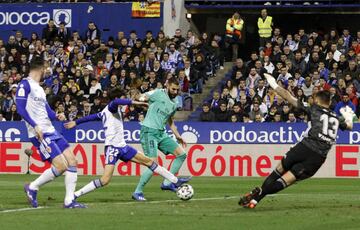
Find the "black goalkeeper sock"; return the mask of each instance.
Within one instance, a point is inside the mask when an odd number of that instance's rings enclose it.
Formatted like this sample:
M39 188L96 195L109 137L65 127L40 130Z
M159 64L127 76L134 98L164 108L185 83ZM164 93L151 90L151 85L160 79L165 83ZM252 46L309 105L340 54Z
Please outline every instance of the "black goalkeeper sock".
M262 187L267 186L265 185L269 185L271 184L281 177L282 175L276 168L264 181L262 185Z
M273 194L278 192L282 190L287 187L287 185L285 181L281 177L271 183L267 184L264 183L261 189L261 191L259 195L254 199L259 202L262 199L267 195L269 194Z

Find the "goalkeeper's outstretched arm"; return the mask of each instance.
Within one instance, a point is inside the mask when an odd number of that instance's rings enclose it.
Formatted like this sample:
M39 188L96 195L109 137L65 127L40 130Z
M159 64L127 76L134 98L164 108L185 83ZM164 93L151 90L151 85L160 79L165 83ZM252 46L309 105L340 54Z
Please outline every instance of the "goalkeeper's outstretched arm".
M271 74L264 73L265 79L266 77L268 84L269 82L270 87L272 87L282 98L286 100L291 104L296 107L298 106L298 102L297 98L296 98L290 94L287 90L279 86L276 81Z

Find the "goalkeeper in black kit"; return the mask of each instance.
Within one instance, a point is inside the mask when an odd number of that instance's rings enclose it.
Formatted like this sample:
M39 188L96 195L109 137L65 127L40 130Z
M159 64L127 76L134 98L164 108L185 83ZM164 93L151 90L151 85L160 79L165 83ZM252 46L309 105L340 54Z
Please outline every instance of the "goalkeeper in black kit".
M261 187L254 188L251 192L246 194L240 198L239 205L248 208L255 208L258 203L267 195L276 193L291 185L297 181L303 180L311 177L315 174L325 161L328 153L332 146L336 141L338 129L344 130L346 129L351 130L353 126L352 118L353 120L354 113L350 107L345 107L340 110L342 117L337 117L336 113L329 108L331 101L329 91L320 91L314 95L314 104L308 107L299 100L294 97L286 90L278 85L273 77L269 74L264 74L269 84L282 98L286 100L298 109L302 110L308 115L308 128L300 141L293 147L289 150L274 171L266 178Z

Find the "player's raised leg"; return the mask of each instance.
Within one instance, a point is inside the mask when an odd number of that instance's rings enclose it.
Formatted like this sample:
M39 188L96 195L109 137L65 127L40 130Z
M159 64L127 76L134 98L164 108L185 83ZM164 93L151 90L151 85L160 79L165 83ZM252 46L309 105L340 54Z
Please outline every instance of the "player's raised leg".
M123 148L119 148L111 146L105 146L105 165L104 172L101 178L93 180L79 190L75 192L75 198L77 198L95 190L109 184L112 178L115 167L116 162L121 158ZM132 155L136 154L136 150L134 154Z
M191 180L191 177L187 177L179 178L165 168L159 165L153 160L142 153L138 152L132 159L131 161L142 164L142 165L146 166L153 172L157 173L164 178L174 185L176 187L178 187L183 184Z
M101 178L97 179L94 180L89 183L77 191L75 193L75 197L76 199L84 195L97 189L105 186L109 184L112 178L115 166L114 164L106 164L104 170L104 172Z

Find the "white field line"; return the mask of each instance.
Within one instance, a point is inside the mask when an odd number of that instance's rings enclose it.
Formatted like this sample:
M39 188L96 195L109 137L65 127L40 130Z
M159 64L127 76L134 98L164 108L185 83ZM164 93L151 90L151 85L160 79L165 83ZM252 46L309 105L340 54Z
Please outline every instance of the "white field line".
M0 211L0 213L6 213L17 212L26 211L35 210L47 208L48 207L41 207L43 206L36 208L26 208L12 209L4 210Z
M179 199L174 200L173 198L172 200L168 200L154 201L141 201L123 202L116 202L112 204L116 204L121 205L136 204L140 204L138 203L145 204L157 204L161 203L176 202L186 202ZM200 198L196 198L190 200L192 201L200 201L217 200L223 200L230 199L239 198L239 196L230 196L226 197L218 197Z
M152 201L138 202L134 201L128 202L114 202L111 204L122 205L141 204L157 204L161 203L178 202L186 202L179 199L175 199L177 200L170 200ZM238 198L241 196L226 196L222 197L217 197L199 198L191 199L191 201L201 201L220 200L225 200ZM28 211L41 209L50 208L46 206L40 206L42 207L34 208L26 208L12 209L4 210L0 211L0 213L8 213L15 212ZM268 195L270 196L289 195L287 194L274 194L272 195ZM98 203L96 204L90 204L90 206L96 205L100 204Z
M152 201L147 201L141 202L143 201L122 202L116 202L112 204L115 204L119 205L138 204L156 204L160 203L177 202L186 202L179 199L174 200L174 199L170 200ZM237 199L241 198L240 197L240 195L238 196L230 196L216 197L200 198L196 198L189 200L192 201L201 201L218 200ZM287 194L274 194L270 195L267 195L271 197L274 196L280 196L289 195Z

